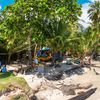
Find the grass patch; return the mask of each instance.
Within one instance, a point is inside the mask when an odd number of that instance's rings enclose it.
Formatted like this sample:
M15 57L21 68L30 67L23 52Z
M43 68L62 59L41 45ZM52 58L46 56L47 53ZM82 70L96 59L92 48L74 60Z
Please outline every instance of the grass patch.
M29 89L29 87L27 83L24 79L25 78L20 77L16 77L13 73L0 73L0 90L3 90L8 88L9 84L11 84L19 86L23 89L26 90L24 89Z
M14 77L14 74L9 72L5 73L0 73L0 83L8 81L11 77Z

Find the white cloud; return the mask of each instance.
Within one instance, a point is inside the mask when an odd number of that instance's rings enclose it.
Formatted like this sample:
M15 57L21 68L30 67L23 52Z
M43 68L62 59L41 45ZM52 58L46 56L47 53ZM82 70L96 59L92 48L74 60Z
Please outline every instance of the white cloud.
M81 23L85 28L89 26L89 22L90 22L87 11L88 11L89 7L89 3L86 3L82 5L82 14L80 18L81 19L80 21L79 20L80 25ZM81 20L85 20L83 21L85 22L81 21Z
M81 19L85 21L83 23L80 19L79 23L83 25L85 28L89 26L89 22L91 22L91 20L89 19L87 11L88 11L89 7L89 4L91 3L86 3L82 5L82 14L80 18ZM88 0L93 3L95 1L100 1L100 0Z
M0 4L0 9L1 11L2 7Z
M90 0L89 1L93 2L96 1L100 1L98 0Z

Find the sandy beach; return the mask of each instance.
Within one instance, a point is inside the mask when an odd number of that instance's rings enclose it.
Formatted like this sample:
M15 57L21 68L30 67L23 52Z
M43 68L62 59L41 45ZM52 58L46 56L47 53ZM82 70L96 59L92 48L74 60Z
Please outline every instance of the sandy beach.
M84 73L80 74L81 75L75 74L71 75L70 77L66 76L65 79L57 81L50 81L44 78L45 77L39 78L35 75L31 74L24 75L20 74L19 73L17 77L23 77L31 88L35 91L37 91L38 88L38 92L35 94L38 98L38 100L69 100L69 99L74 97L78 95L78 93L87 91L88 90L92 88L97 88L97 90L90 96L85 100L100 100L100 62L96 61L93 61L92 63L93 65L91 66L91 70L88 68L82 68L83 71L84 69ZM59 89L62 85L62 84L65 85L75 85L79 84L84 87L85 86L89 85L87 84L93 84L91 85L93 86L88 89L76 89L75 91L75 95L68 95ZM9 100L9 97L2 95L4 96L0 97L0 100L5 100L5 99ZM11 95L13 94L8 94ZM94 70L95 68L95 72Z
M68 99L73 97L76 95L68 95L70 96L63 95L63 93L58 89L51 88L53 87L51 86L57 86L55 87L59 86L58 87L60 86L56 84L62 83L67 85L74 84L80 84L87 85L85 84L90 84L94 85L90 88L97 88L96 92L93 94L88 98L86 99L89 100L100 100L100 75L97 75L96 76L96 71L99 74L100 74L100 62L94 61L91 63L95 66L91 66L91 70L87 68L83 68L84 72L83 74L79 75L77 75L75 74L69 77L67 77L63 80L57 81L45 81L45 79L43 78L38 78L32 75L25 75L23 76L29 85L33 90L37 87L42 83L44 84L42 84L43 86L41 87L45 89L43 89L36 94L36 96L43 97L47 100L68 100ZM49 84L51 87L48 87ZM82 90L85 91L87 90ZM95 72L94 70L95 68ZM78 91L80 91L79 89Z

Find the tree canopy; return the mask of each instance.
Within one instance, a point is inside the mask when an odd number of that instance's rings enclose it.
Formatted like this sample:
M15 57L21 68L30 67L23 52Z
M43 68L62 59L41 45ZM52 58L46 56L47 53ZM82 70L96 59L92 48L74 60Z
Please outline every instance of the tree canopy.
M71 51L72 55L76 57L76 55L79 57L83 57L87 54L92 52L97 47L100 40L97 36L100 34L98 30L100 27L99 19L100 5L99 7L100 2L94 2L96 3L90 5L91 7L89 11L88 11L90 18L92 21L93 27L92 25L83 31L84 30L80 31L78 21L80 16L82 12L81 9L81 5L78 4L76 0L29 0L16 0L15 4L7 6L5 10L1 12L0 21L0 45L1 47L6 49L9 53L15 53L25 49L31 51L31 48L35 50L35 47L41 47L46 46L50 47L54 51L61 50L61 51L65 50ZM95 23L97 27L94 28Z

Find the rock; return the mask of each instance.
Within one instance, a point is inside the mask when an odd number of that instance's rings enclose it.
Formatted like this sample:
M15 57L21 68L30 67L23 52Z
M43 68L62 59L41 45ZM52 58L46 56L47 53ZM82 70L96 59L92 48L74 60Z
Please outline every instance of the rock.
M73 90L75 89L69 89L67 93L67 95L76 95L75 91Z
M31 89L27 92L27 96L30 98L32 98L34 95L34 91L31 90Z
M60 68L62 66L58 64L57 65L56 63L55 68Z
M38 97L38 100L47 100L46 97L45 97L42 95L38 95L37 99Z
M20 89L21 91L22 87L19 85L15 85L17 84L12 85L14 84L9 84L9 88L12 90Z
M0 96L10 93L12 90L10 88L6 88L8 89L2 90L0 92Z
M78 86L68 85L63 85L62 87L61 85L61 90L64 95L76 95L75 90L77 87Z
M93 86L91 83L84 83L79 85L79 89L88 89Z
M83 94L84 92L85 91L80 91L76 94Z
M13 73L16 77L17 74L17 71L13 71Z
M46 79L56 81L62 79L63 73L62 71L58 72L60 71L52 71L47 74L45 76Z
M73 89L65 89L61 92L65 95L76 95L75 90Z
M31 98L30 96L30 100L38 100L36 96L32 96Z
M40 90L41 91L49 89L47 88L49 87L45 84L43 84Z
M36 92L38 92L41 87L42 82L37 82L32 86L32 90Z
M3 95L3 91L1 89L0 94L1 97Z

